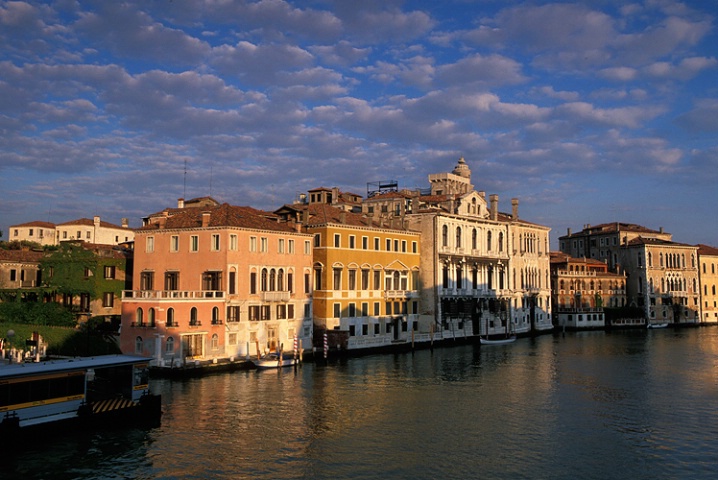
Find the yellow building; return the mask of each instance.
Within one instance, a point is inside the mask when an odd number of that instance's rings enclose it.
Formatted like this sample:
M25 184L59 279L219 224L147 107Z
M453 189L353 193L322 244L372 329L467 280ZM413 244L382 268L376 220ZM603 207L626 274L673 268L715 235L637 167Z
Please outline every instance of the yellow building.
M718 323L718 248L705 245L698 245L699 272L700 286L702 296L701 301L701 322L706 323Z
M349 349L374 348L411 342L417 332L424 330L428 339L429 325L418 325L419 297L420 234L409 230L401 222L385 223L324 203L317 196L314 203L302 203L285 206L276 212L286 220L301 223L305 232L314 235L313 264L314 274L313 307L314 329L320 341L324 331L328 334L331 349Z

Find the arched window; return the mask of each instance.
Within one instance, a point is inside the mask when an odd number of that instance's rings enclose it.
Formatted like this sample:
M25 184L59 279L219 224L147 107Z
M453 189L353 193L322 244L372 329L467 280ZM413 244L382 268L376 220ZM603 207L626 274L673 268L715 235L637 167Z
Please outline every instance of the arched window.
M172 337L168 337L166 341L165 350L166 353L174 353L174 338Z
M135 324L139 326L142 326L143 324L143 311L141 307L136 309L136 317Z
M443 247L447 247L448 245L448 226L444 225L443 224L442 231L442 245Z
M192 307L190 311L190 325L193 326L198 326L197 309L196 307Z
M277 290L280 291L285 291L284 284L284 272L283 268L278 270L277 281Z
M449 284L449 270L447 265L444 265L442 271L442 287L444 288L448 288Z
M150 308L148 311L148 326L150 327L154 327L155 325L155 310L154 308Z
M219 313L219 309L216 305L212 310L212 324L216 324L215 325L220 323Z
M142 354L143 348L143 341L142 337L138 336L137 336L135 340L135 353L138 354Z
M472 231L472 249L475 250L477 249L477 230L474 228Z
M459 289L463 288L462 285L462 278L463 276L462 265L457 265L456 268L456 288Z
M276 273L275 269L271 269L270 271L269 284L269 291L275 291L276 289Z
M217 350L219 347L219 340L218 333L217 335L216 333L212 335L211 340L211 347L213 350Z
M394 290L399 290L401 289L400 282L400 276L399 271L394 271L393 274L393 278Z
M487 250L490 251L492 250L492 232L490 231L488 232L487 233Z
M456 248L461 248L462 244L461 243L461 236L462 232L460 227L457 227L456 232Z
M174 312L174 308L170 307L169 307L167 311L167 315L166 324L168 326L175 326Z
M503 252L503 248L504 238L502 231L500 234L499 232L498 247L499 252Z
M266 268L263 268L261 272L261 291L268 291L268 273Z

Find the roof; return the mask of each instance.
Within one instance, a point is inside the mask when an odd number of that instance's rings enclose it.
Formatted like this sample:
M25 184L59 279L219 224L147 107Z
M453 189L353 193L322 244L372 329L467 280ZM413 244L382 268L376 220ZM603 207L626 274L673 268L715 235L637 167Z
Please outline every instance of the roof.
M83 371L89 368L98 368L114 366L131 365L141 363L147 363L149 359L144 357L125 355L104 355L95 357L79 357L71 359L54 360L36 363L26 363L0 366L0 379L13 378L58 372L73 371Z
M622 232L649 233L654 234L666 234L666 232L650 229L644 226L628 223L614 222L585 226L583 230L579 232L566 235L566 237L575 235L598 234L604 234Z
M696 248L695 246L687 244L680 243L672 241L649 237L648 238L639 236L627 242L627 246L650 245L672 246L685 247L691 247Z
M161 229L178 229L201 228L203 224L203 218L205 214L210 215L206 227L234 227L281 231L296 231L292 226L284 222L279 222L279 217L272 213L245 206L233 206L225 203L217 207L179 209L174 215L166 217L166 221L153 223L141 227L138 231L149 231Z
M703 255L718 256L718 248L707 245L701 244L699 244L695 246L698 247L698 253L699 255Z
M52 223L48 222L40 221L33 221L29 222L16 225L13 225L9 227L10 229L20 227L40 227L45 228L54 229L56 225Z
M88 226L94 226L95 224L93 219L85 218L75 220L66 222L57 225L58 227L65 226L79 225ZM128 228L100 220L100 227L107 228L112 228L116 229L129 230Z
M572 257L566 253L553 251L550 254L550 263L582 263L588 265L592 265L603 266L606 264L604 262L596 259L583 257L582 258Z
M39 262L43 257L45 253L41 251L29 250L6 250L0 249L0 261L14 262L31 263Z

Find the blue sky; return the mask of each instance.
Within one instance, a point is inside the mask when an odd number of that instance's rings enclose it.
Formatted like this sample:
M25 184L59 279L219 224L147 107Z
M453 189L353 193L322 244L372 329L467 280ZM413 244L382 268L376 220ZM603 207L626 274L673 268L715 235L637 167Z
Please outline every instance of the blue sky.
M395 179L403 187L427 187L427 174L450 171L461 156L467 160L476 189L500 195L499 210L511 212L510 198L519 197L521 218L551 227L552 247L559 236L588 224L621 221L669 231L676 242L718 244L718 70L715 2L709 1L566 2L454 1L210 1L165 0L126 2L60 0L46 2L0 1L0 228L7 238L7 226L39 219L56 223L97 215L117 225L124 216L136 227L143 216L176 204L177 199L210 195L223 202L272 210L312 188L333 186L365 196L368 182Z

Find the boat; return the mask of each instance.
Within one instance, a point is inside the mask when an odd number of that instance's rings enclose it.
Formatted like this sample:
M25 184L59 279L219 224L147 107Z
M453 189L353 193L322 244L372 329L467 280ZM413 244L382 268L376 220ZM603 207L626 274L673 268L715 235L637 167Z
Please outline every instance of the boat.
M654 323L648 322L647 324L647 328L650 329L656 329L665 328L669 325L668 324L667 322L658 323Z
M497 338L493 339L485 338L480 338L480 344L485 345L500 345L512 343L516 340L516 335L512 335L504 338Z
M253 360L254 365L259 369L263 369L280 368L294 365L296 363L296 359L292 356L286 356L279 354L275 352L271 352Z
M124 355L105 355L94 357L80 357L31 363L0 365L0 443L25 432L53 427L72 428L124 425L135 420L158 423L161 415L161 397L150 393L149 386L149 360L144 357Z

